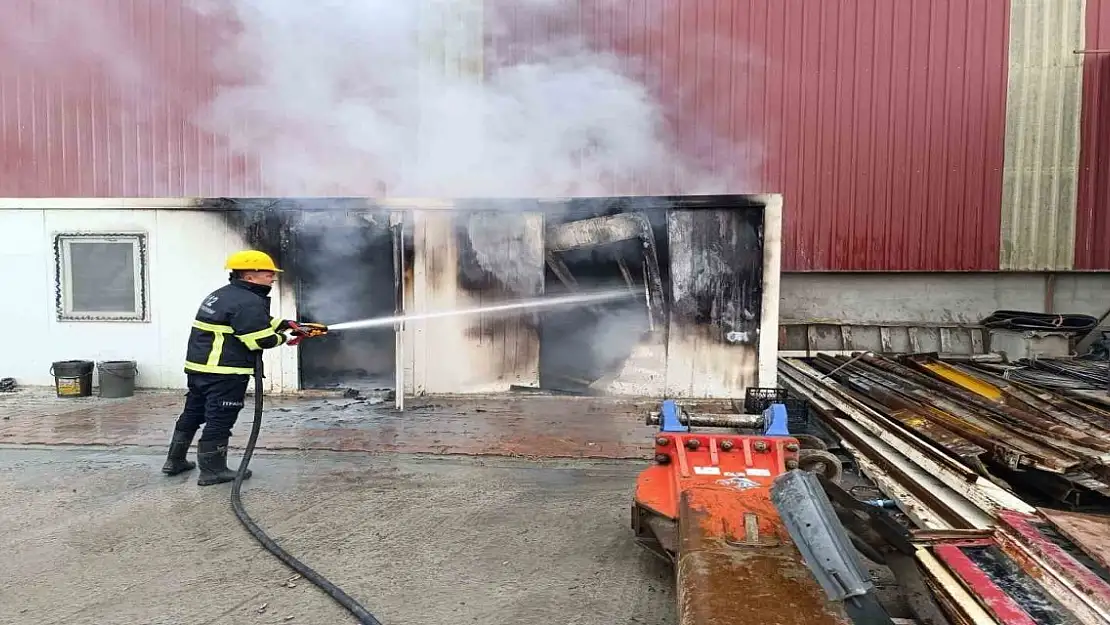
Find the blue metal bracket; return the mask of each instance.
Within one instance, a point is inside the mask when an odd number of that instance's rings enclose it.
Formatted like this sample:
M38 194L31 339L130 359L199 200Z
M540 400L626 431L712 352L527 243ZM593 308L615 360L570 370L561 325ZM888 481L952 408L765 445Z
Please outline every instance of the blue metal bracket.
M763 423L764 427L763 432L763 436L790 436L788 425L788 417L785 404L775 403L769 406L763 413Z
M668 399L663 401L661 407L660 416L661 432L688 432L690 428L680 422L680 410L676 402Z

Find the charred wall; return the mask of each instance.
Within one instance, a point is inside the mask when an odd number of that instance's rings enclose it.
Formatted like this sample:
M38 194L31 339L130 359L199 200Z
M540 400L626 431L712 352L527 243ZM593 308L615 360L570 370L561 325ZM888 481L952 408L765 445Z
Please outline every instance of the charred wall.
M723 208L715 210L685 210L672 212L670 234L672 246L683 251L670 262L674 284L671 322L718 329L723 341L732 333L731 342L754 346L758 341L762 306L763 278L762 255L763 235L761 211Z
M574 393L667 394L673 396L726 396L756 382L763 300L763 206L741 196L695 197L578 198L562 201L459 200L450 210L412 208L407 211L401 256L405 267L402 285L396 283L394 242L389 210L376 208L364 200L313 200L310 205L294 200L213 200L207 208L220 209L253 246L271 253L288 272L281 278L294 284L300 319L327 323L395 314L400 288L409 314L487 305L539 295L555 296L580 291L628 289L636 295L625 300L512 315L483 314L445 321L409 323L403 339L407 393L491 391L521 385ZM397 338L390 328L338 334L302 344L300 354L301 384L305 387L394 385Z
M763 261L764 227L762 210L731 201L703 206L671 209L668 217L671 257L671 311L668 325L666 385L668 396L739 397L746 387L758 385L763 298Z
M413 252L412 281L406 285L405 311L409 314L437 313L448 310L473 309L528 298L543 291L542 220L533 212L519 210L502 212L498 207L475 210L482 202L457 202L448 210L415 208L405 219L411 224ZM535 387L538 383L538 339L535 318L530 314L486 312L466 315L411 319L405 323L404 337L406 393L504 392L515 386Z
M388 211L368 209L366 200L336 198L325 201L313 200L310 207L293 198L274 199L262 198L234 199L222 198L208 202L205 208L221 210L231 224L241 231L250 246L270 253L284 271L280 279L293 283L299 320L329 323L394 315L396 303L393 268L393 244ZM339 386L392 386L395 367L395 343L392 328L331 335L303 343L299 349L301 386L305 388L323 388Z

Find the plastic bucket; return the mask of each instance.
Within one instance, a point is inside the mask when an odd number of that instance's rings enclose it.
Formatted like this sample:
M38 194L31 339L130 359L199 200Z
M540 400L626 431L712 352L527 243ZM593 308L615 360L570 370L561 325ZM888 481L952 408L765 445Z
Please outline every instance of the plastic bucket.
M53 361L50 371L55 379L56 396L61 397L87 397L91 395L92 383L93 362L84 360Z
M135 387L135 381L137 374L137 366L135 361L103 361L98 364L99 374L99 397L104 398L120 398L133 396Z

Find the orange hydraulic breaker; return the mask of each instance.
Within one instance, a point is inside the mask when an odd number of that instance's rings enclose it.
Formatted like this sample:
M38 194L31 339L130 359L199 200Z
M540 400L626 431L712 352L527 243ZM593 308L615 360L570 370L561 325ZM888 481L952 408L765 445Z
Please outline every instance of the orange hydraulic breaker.
M774 480L798 466L799 441L789 436L690 433L685 425L676 426L674 402L664 402L663 414L672 413L670 432L665 421L656 438L654 464L642 472L637 481L631 521L637 542L675 566L679 623L685 625L759 624L764 625L841 625L853 622L841 601L833 601L811 571L771 497Z

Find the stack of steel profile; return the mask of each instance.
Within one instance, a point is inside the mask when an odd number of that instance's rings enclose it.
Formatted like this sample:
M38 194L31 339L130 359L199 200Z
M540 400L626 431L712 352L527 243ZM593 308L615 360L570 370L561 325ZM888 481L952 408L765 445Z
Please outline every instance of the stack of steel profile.
M822 425L835 435L866 476L895 504L912 526L918 562L939 601L956 623L1110 623L1110 575L1105 562L1090 558L1090 540L1084 545L1058 527L1053 519L1012 492L1011 484L1063 499L1110 494L1110 413L1095 405L1021 381L985 362L949 362L922 355L893 358L865 354L856 356L819 356L807 360L779 358L780 384L792 394L808 401ZM1084 521L1108 530L1102 545L1110 546L1110 520L1084 514ZM1036 369L1057 376L1059 371Z
M1110 496L1110 410L1091 402L1032 383L1039 375L1059 384L1068 366L1082 372L1081 366L1041 361L1018 367L978 362L947 362L931 356L915 355L893 359L880 356L865 355L854 360L844 356L818 356L808 363L817 374L812 379L822 383L835 382L851 397L936 446L971 471L988 478L994 473L1026 490L1036 490L1061 501L1080 505L1090 495Z
M981 363L976 367L985 373L991 374L1009 381L1035 387L1041 390L1091 404L1102 409L1110 408L1110 367L1106 361L1098 361L1069 358L1042 358L1040 359L1023 359L1011 364Z

